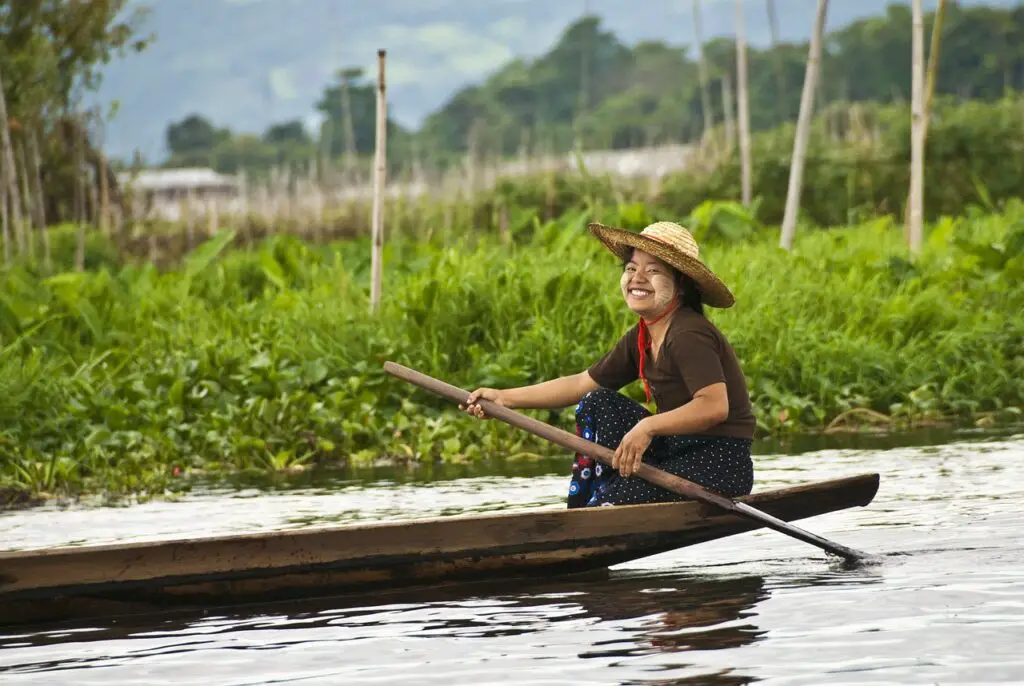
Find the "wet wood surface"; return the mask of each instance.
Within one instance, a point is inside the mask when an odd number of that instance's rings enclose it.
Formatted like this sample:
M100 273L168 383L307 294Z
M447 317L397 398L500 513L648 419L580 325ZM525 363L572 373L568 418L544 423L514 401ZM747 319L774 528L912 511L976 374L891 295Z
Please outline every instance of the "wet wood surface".
M666 504L547 510L433 519L219 537L0 553L0 626L90 616L117 610L186 607L354 592L465 580L512 578L584 572L759 528L751 521L696 501ZM878 474L867 474L764 492L738 499L787 521L869 504L878 490Z

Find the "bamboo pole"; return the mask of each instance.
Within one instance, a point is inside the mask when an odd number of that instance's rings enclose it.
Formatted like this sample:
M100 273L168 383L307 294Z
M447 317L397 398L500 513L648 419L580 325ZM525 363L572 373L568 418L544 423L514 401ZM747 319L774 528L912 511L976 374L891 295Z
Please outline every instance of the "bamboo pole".
M206 230L206 234L207 238L211 238L216 235L219 229L219 208L220 204L217 196L213 196L207 199L206 206L207 215Z
M479 119L475 119L468 132L467 147L467 153L465 159L464 180L467 190L467 194L471 198L475 195L477 188L477 169L479 157L480 137L481 124Z
M43 252L43 261L44 269L48 274L52 266L51 251L46 221L46 210L42 186L41 159L37 132L34 128L29 137L30 154L32 161L33 173L35 188L36 205L38 210L39 229Z
M18 141L14 146L15 151L16 163L19 173L19 185L20 193L19 197L23 207L27 215L26 221L31 222L33 226L37 220L37 214L34 207L32 190L29 182L29 178L27 160L25 153L23 141Z
M770 36L770 43L772 59L777 91L776 98L779 110L780 121L788 121L789 111L788 95L782 66L781 55L778 49L779 38L778 33L778 23L774 0L766 0L766 8L768 16Z
M803 173L810 131L814 95L816 88L822 48L822 38L827 14L828 0L818 0L814 24L810 41L808 57L795 136L783 223L781 229L780 246L787 250L791 249L795 232L800 200Z
M692 0L692 5L695 37L698 56L698 66L701 91L701 100L703 123L703 132L702 141L707 142L707 138L714 126L713 113L712 114L708 68L706 58L704 53L701 21L700 0Z
M573 130L573 150L579 154L585 148L581 122L586 115L589 107L589 89L590 73L589 55L591 46L587 43L581 47L580 56L580 86L577 109L573 116L572 126ZM590 14L589 0L584 0L584 16L589 18Z
M30 184L23 139L16 147L17 163L20 173L21 200L27 214L25 230L29 261L34 261L35 255L35 243L32 237L31 230L37 222L37 213L34 207L32 189Z
M750 136L750 125L748 95L747 51L743 10L743 0L736 0L736 39L737 61L739 135L741 162L741 188L742 202L745 206L749 206L752 200L752 170Z
M923 229L923 184L924 140L923 101L924 97L923 48L923 13L921 0L912 0L912 104L911 157L910 180L911 185L910 200L910 249L913 254L919 253L921 249Z
M107 174L108 170L108 162L106 157L102 150L97 150L98 158L99 192L99 224L101 232L105 236L110 236L110 199L108 178Z
M3 251L4 265L9 267L11 260L11 235L9 223L7 194L4 190L6 187L7 167L2 158L0 158L0 230L2 230Z
M0 146L3 157L3 162L8 171L5 177L4 192L9 194L8 208L10 212L10 220L13 227L19 250L19 254L23 254L25 250L25 238L21 220L21 209L18 197L17 186L17 175L3 83L0 77Z
M100 204L96 181L90 174L86 166L83 175L87 190L87 199L89 210L88 216L91 226L96 227L99 225Z
M386 155L387 117L385 71L386 50L378 49L378 68L376 114L376 136L372 220L371 291L370 304L371 312L377 312L380 304L382 284L383 231L384 200L383 196L386 177Z
M186 254L191 252L196 244L196 236L195 232L196 224L196 199L193 189L189 188L181 199L181 212L185 227L186 241Z
M340 88L343 132L344 131L345 146L343 150L343 173L345 178L343 184L348 186L357 184L357 161L358 155L355 138L355 134L349 85L349 74L346 70L342 72Z
M76 192L77 220L75 263L75 269L79 272L84 272L87 218L88 220L86 205L86 180L83 172L85 153L84 126L79 119L75 121L75 132L73 138L75 142L74 148L74 180Z
M735 126L735 110L732 97L732 82L729 72L725 71L722 76L720 81L724 116L725 140L725 144L724 148L727 154L731 155L734 148L736 139Z
M924 128L923 136L926 140L930 122L930 113L936 87L938 67L941 50L942 33L946 4L946 0L938 0L937 8L934 16L928 60L923 124Z
M944 19L946 0L939 0L934 17L928 58L925 91L925 98L923 110L923 120L922 145L926 144L930 120L930 114L936 86L938 65L940 57L942 30ZM909 212L912 205L913 184L911 183L908 192L908 199L904 219L905 225L909 226L910 222ZM922 158L926 156L926 151L922 149Z

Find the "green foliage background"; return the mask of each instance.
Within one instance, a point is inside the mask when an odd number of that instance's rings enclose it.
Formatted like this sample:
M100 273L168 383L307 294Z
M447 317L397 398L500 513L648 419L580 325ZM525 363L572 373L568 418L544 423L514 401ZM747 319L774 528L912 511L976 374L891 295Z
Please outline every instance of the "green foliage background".
M647 221L642 205L572 212L550 223L534 218L515 227L508 239L456 229L427 238L394 238L385 251L385 298L380 315L370 316L368 302L369 245L365 239L317 247L280 235L251 249L231 250L229 232L203 245L174 271L124 264L99 235L92 238L88 272L42 277L28 267L13 268L0 280L0 486L43 492L151 493L185 485L177 475L368 463L378 459L451 460L553 452L544 442L497 422L479 422L383 373L382 362L394 360L464 387L520 385L578 371L593 362L633 322L618 293L616 263L584 230L590 218L630 226ZM732 203L707 203L688 220L703 242L705 259L735 288L738 307L708 313L730 338L743 362L762 435L817 430L871 413L889 428L938 419L1014 419L1024 404L1024 205L1013 201L1003 213L942 220L930 230L925 255L908 262L900 231L885 219L827 232L802 233L792 255L775 248L777 237ZM59 232L56 254L69 260L74 238L71 230ZM569 413L551 412L540 417L571 427Z

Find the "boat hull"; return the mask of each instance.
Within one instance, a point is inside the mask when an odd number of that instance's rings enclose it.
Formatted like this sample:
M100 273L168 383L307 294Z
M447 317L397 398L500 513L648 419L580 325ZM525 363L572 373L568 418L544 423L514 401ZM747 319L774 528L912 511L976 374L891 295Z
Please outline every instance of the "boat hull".
M678 503L540 511L408 521L291 532L0 553L0 624L5 626L164 609L188 609L314 596L321 596L466 581L510 579L580 573L760 528L759 524L697 501ZM739 499L783 520L790 521L870 503L878 489L877 473L763 492Z

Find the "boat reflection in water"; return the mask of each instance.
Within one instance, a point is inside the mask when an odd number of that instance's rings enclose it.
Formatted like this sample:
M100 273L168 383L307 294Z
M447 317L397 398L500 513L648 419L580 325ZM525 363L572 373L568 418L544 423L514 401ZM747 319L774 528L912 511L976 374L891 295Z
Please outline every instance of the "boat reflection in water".
M602 570L551 581L486 582L335 597L120 617L70 623L0 636L0 648L35 646L50 659L14 666L16 671L59 671L139 664L174 653L176 660L201 661L220 648L241 649L250 654L245 662L279 659L300 644L310 658L319 651L338 651L336 667L342 670L400 671L402 662L413 661L429 671L429 663L457 663L490 654L515 664L514 670L536 671L552 657L576 655L581 675L619 667L688 675L659 683L743 684L755 679L732 669L724 652L719 659L709 658L709 652L725 651L754 643L765 633L756 625L756 606L769 596L762 576L705 576L646 570ZM100 651L83 649L83 644L104 644ZM682 655L697 651L692 664ZM666 664L665 654L680 654Z

